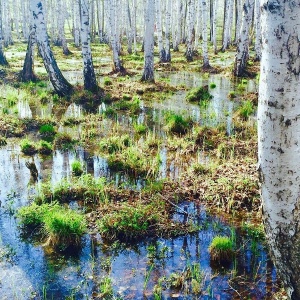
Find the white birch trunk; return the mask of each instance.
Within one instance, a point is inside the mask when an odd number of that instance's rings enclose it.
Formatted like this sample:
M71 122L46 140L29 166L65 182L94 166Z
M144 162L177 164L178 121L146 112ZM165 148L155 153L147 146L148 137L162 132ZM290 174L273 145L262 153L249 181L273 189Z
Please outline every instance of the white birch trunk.
M133 0L133 5L132 3L133 9L132 21L133 23L133 42L134 52L136 55L137 51L137 23L136 19L137 9L137 4L136 0Z
M94 92L98 91L98 87L95 74L94 69L90 44L90 34L89 11L89 5L88 0L79 0L80 9L81 29L81 43L82 51L83 65L84 85L84 89Z
M202 11L203 29L202 33L203 37L202 45L203 59L203 69L209 69L210 67L208 53L208 30L207 28L208 24L207 19L208 11L207 6L207 2L206 0L202 0Z
M231 38L230 35L231 30L230 28L232 23L231 16L231 12L233 9L233 1L231 0L226 0L225 12L225 16L223 32L223 38L222 51L224 51L229 48Z
M4 66L9 64L8 63L5 57L3 50L3 43L2 26L2 7L0 4L0 65Z
M166 44L165 51L165 60L166 62L170 62L171 60L170 40L171 38L171 24L172 2L171 0L167 0L165 18L165 46Z
M46 28L46 25L43 12L43 8L42 1L38 0L30 0L31 8L31 13L33 17L33 29L35 30L36 38L40 53L42 57L43 62L55 91L62 96L67 96L71 94L73 90L72 86L71 86L63 76L60 70L57 65L51 49Z
M255 53L255 59L256 61L260 61L261 57L261 31L260 12L260 0L255 0L255 10L254 14L255 28L255 47L254 45Z
M218 51L217 46L217 20L218 4L218 0L213 0L213 12L212 29L213 34L212 38L214 53L215 54L217 54Z
M187 28L188 30L187 47L185 56L186 56L187 61L193 61L193 52L194 46L193 48L194 38L194 34L195 30L194 26L195 22L195 9L194 0L188 0L188 4L187 8L188 16L187 21L188 19L188 24Z
M182 21L181 14L182 5L181 0L177 0L176 3L176 12L173 17L173 27L176 27L175 31L175 35L173 35L173 50L175 51L179 51L179 46L181 39L181 25Z
M154 82L154 33L155 11L155 4L154 0L147 0L146 6L145 21L145 25L144 48L144 69L141 81Z
M242 22L242 16L243 8L242 1L244 0L236 0L236 5L235 9L236 11L235 30L235 36L234 43L237 44L240 36L240 30ZM257 0L259 1L261 0Z
M195 34L194 51L198 51L199 41L201 39L203 31L203 27L202 12L202 1L200 0L196 0L196 5L195 9L196 13L196 19Z
M73 13L74 11L73 19L74 37L74 42L76 47L79 47L80 45L80 26L79 28L80 20L80 11L79 6L76 0L73 4Z
M299 52L300 46L299 38L300 28L300 1L272 0L274 1L261 0L262 41L262 52L259 94L258 121L258 143L259 165L264 222L268 241L274 262L290 299L296 300L300 299L300 229L299 225L300 219L300 105L299 97L300 93L300 56Z
M165 54L166 56L165 49L163 43L162 25L162 21L161 4L161 0L155 0L156 12L156 25L157 39L159 55L160 62L165 62Z
M234 75L239 77L243 76L246 72L247 63L249 58L249 50L250 38L249 33L252 22L253 13L254 7L254 0L246 0L243 6L243 14L242 25L237 47L237 53L235 58Z
M118 37L119 37L118 33L117 24L117 1L115 0L111 0L110 3L110 11L109 18L110 30L111 34L110 35L110 42L113 54L113 58L114 70L116 72L123 72L125 71L120 60L119 55Z

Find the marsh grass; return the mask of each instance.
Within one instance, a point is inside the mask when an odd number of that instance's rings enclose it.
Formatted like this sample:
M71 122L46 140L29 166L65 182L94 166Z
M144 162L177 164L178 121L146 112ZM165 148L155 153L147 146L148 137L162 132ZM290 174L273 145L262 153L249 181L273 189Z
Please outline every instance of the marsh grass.
M32 141L28 140L30 139L24 138L26 139L21 140L20 144L21 150L21 152L25 154L26 155L33 155L38 152L38 150L36 144Z
M217 236L215 237L214 237L209 247L210 256L212 261L220 264L224 264L231 263L233 258L234 252L234 243L232 239L226 236Z
M191 118L188 117L186 118L181 115L176 114L171 112L168 112L165 117L166 125L165 127L167 131L177 134L185 134L192 127L193 123L191 119Z
M213 96L209 93L208 88L208 86L204 86L202 87L194 88L188 92L185 99L189 102L196 102L201 103L202 101L206 101L212 99Z
M83 167L81 162L77 160L76 160L72 162L71 165L72 174L75 176L81 176L83 172Z

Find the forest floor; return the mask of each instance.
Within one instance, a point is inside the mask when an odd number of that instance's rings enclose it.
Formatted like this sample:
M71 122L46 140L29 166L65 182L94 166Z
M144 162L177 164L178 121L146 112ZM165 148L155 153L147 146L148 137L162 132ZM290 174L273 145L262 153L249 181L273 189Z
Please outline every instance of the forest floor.
M247 64L252 78L237 79L232 77L232 69L235 53L233 49L210 56L211 70L201 70L201 57L196 55L193 62L186 62L183 48L178 52L172 52L172 62L160 64L155 57L155 83L142 83L140 79L143 69L143 53L121 55L127 75L113 73L108 45L92 45L94 65L99 84L105 95L86 92L83 88L81 50L70 44L71 55L64 57L59 47L53 47L57 62L64 75L75 87L75 93L68 99L58 97L52 90L40 58L36 56L35 71L39 80L33 83L18 82L18 75L21 70L26 49L26 44L16 44L8 49L6 55L10 66L1 69L0 114L0 143L5 154L17 144L22 166L26 166L22 186L29 185L35 191L33 197L28 197L22 211L16 203L13 213L21 223L22 231L47 251L62 252L68 251L71 245L82 247L80 241L82 234L88 232L97 247L106 247L106 251L113 252L116 242L134 245L138 242L154 239L167 239L196 235L206 226L200 216L203 206L207 214L218 218L227 229L213 228L214 235L232 236L236 253L247 253L249 240L253 251L265 251L264 235L260 208L261 204L257 171L257 139L255 118L258 99L258 82L259 63L251 60ZM214 280L196 276L188 265L179 275L170 274L169 278L152 279L150 292L144 282L143 296L156 297L171 289L171 296L208 294ZM265 276L254 278L252 290L248 288L249 278L242 284L239 276L233 276L231 268L227 289L231 289L232 300L253 295L254 299L270 299L280 285L278 280L271 280L269 264ZM75 215L70 217L74 223L66 227L68 237L61 235L62 226L58 231L48 219L60 218L59 212L67 216L74 205L84 220L77 219L78 230L75 234ZM94 299L106 298L112 300L112 282L107 279L107 291L103 287L103 277L92 295ZM59 154L69 157L63 162L61 174L55 175L55 159ZM207 92L206 97L187 101L200 87ZM1 197L6 199L3 207L8 211L7 189L3 187ZM264 280L267 291L261 296L260 282ZM224 273L224 266L217 266L217 272ZM122 296L129 299L129 292L119 292ZM194 285L195 281L203 286L199 291ZM253 249L254 242L264 246ZM273 297L284 299L284 293ZM137 291L133 297L141 296ZM51 211L51 216L44 210Z

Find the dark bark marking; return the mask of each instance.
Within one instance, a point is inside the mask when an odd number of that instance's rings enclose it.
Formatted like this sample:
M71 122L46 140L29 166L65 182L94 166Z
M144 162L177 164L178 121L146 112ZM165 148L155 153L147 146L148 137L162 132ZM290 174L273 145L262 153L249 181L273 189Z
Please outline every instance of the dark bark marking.
M290 119L287 119L285 122L285 126L287 127L291 125L292 123Z
M277 12L280 11L281 7L281 5L280 5L278 0L272 0L270 1L269 1L265 4L263 6L264 9L271 12L273 14L279 13Z

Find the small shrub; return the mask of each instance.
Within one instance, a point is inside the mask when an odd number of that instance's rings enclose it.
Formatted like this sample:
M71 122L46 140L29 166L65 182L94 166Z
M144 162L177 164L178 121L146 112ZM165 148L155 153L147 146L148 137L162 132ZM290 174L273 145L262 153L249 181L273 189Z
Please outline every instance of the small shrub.
M82 163L80 161L76 160L74 161L73 161L71 165L72 173L72 174L76 176L81 176L83 172L83 170Z
M217 236L215 237L214 237L209 247L210 256L212 261L222 264L225 263L230 263L232 259L234 252L234 243L231 238L224 236Z
M191 90L190 90L186 96L186 100L189 102L198 102L210 100L213 96L209 93L208 88L208 86L204 86L202 87L195 88Z
M38 152L36 151L38 151L36 146L34 142L31 141L26 138L26 139L21 140L20 147L21 145L21 150L24 154L28 155L32 155L36 153Z
M216 84L214 83L210 83L210 88L212 89L216 88Z
M38 153L42 154L43 155L48 155L52 153L53 151L53 145L50 143L46 141L41 140L38 145Z

